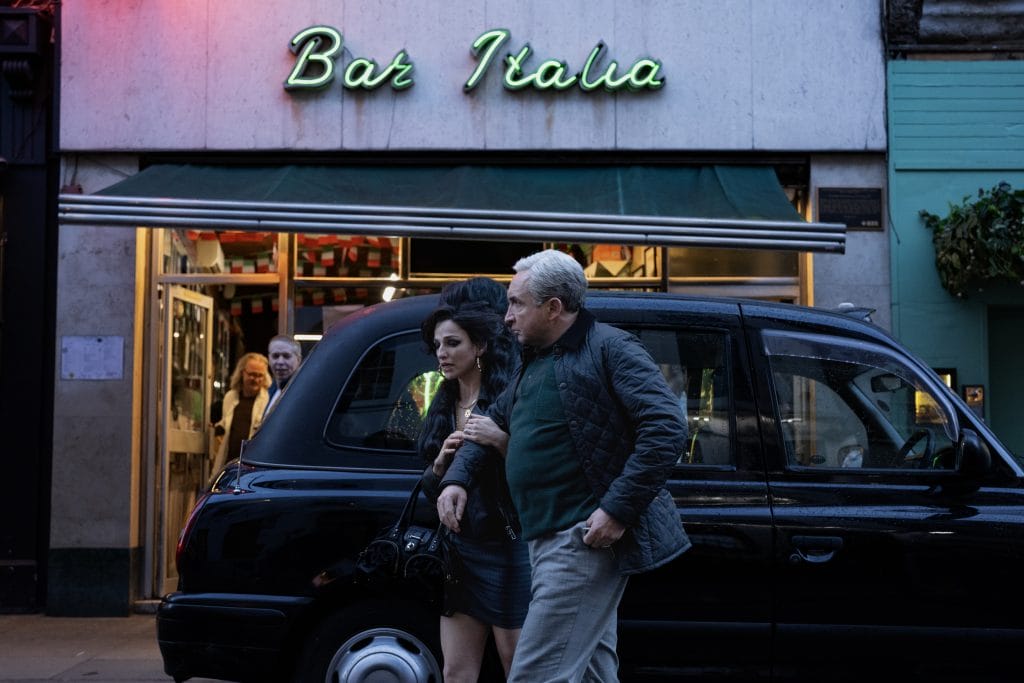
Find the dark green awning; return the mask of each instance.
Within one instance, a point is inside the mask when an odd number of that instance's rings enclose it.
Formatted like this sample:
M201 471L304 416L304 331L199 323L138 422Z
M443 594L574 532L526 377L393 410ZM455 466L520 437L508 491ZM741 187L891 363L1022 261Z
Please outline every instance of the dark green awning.
M61 195L59 207L62 223L358 234L514 241L571 241L843 252L845 245L844 225L806 223L788 201L772 169L764 166L385 166L275 166L155 165L94 195Z

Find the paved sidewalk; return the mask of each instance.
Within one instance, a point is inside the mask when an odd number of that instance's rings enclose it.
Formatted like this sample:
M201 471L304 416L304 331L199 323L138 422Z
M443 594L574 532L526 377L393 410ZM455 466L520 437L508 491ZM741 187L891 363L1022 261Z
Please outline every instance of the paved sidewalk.
M93 683L172 681L164 672L155 634L155 616L151 614L135 614L124 618L64 618L39 615L0 615L0 683L37 683L41 681L89 681ZM201 683L210 679L190 679L194 683Z

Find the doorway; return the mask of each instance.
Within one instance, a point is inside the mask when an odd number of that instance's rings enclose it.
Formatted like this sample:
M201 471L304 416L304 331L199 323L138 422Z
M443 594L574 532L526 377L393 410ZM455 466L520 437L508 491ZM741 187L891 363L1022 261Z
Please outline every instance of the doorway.
M164 374L162 385L162 432L160 442L158 475L159 485L159 527L157 588L160 595L176 589L177 582L176 555L178 537L196 500L210 476L210 449L212 443L210 421L211 392L213 376L213 299L180 286L169 286L167 290L163 324Z
M1024 336L1024 308L1014 307L990 307L988 313L989 351L988 355L989 375L991 385L988 400L988 418L990 426L1005 446L1018 456L1024 454L1024 422L1020 418L1020 406L1024 405L1024 356L1019 352L1020 341Z

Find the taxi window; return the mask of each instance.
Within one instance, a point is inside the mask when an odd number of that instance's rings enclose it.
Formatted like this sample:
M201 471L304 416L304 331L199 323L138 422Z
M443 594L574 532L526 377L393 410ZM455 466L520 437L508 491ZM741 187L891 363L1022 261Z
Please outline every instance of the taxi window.
M628 329L640 339L660 368L672 392L676 395L688 427L688 440L677 461L678 465L730 465L734 463L733 443L734 427L728 347L728 334L715 330Z
M432 355L424 353L421 338L415 332L384 339L366 353L346 385L326 430L327 439L332 445L394 451L414 451L425 414L442 381ZM734 462L733 451L734 426L726 334L717 331L655 329L630 329L648 349L678 400L678 407L687 419L689 437L678 459L679 465L730 465Z
M955 464L953 436L956 432L955 416L937 384L928 381L893 352L878 345L818 335L767 333L764 338L774 385L777 420L790 466L819 468L924 469L952 469Z
M326 430L327 440L334 445L388 450L413 451L428 407L441 382L433 356L424 352L421 337L416 333L408 333L383 340L366 353L346 385Z

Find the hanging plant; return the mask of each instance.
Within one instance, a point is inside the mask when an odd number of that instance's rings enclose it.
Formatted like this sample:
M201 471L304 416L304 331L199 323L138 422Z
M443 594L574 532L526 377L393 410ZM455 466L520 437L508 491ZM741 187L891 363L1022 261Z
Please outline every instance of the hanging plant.
M990 190L979 189L977 199L970 201L970 196L965 196L960 205L950 204L949 214L944 218L923 210L919 212L926 226L933 231L933 242L936 254L936 265L942 286L957 297L964 297L969 289L981 289L985 283L1007 281L1024 286L1024 190L1013 190L1008 183L1003 182Z

